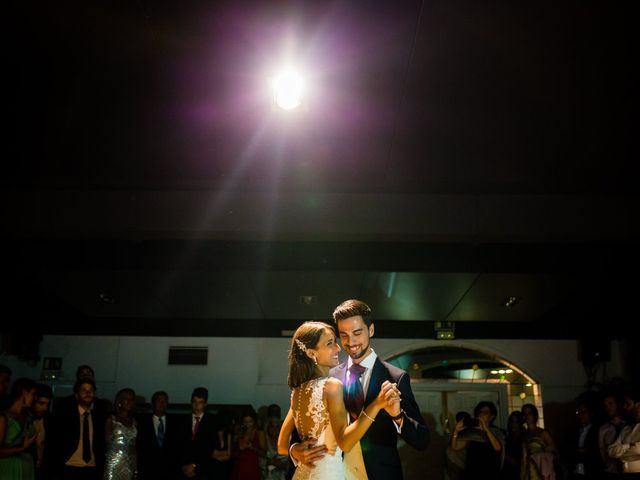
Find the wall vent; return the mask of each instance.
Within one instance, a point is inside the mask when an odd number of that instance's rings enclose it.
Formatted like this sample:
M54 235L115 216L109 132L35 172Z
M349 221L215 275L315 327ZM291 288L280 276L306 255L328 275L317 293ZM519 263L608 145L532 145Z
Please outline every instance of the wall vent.
M169 351L169 356L168 365L208 365L208 347L198 347L170 346Z

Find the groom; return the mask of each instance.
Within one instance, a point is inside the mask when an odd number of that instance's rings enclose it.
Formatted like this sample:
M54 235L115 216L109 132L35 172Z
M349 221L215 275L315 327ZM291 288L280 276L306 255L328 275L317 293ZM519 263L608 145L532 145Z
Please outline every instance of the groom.
M349 357L346 362L332 369L330 374L343 382L345 395L345 404L352 418L357 418L363 408L374 400L385 380L396 383L401 395L401 403L394 405L393 410L381 410L374 422L360 442L361 449L356 448L344 456L347 468L358 470L358 464L363 460L368 478L372 480L402 479L402 470L397 445L398 436L402 437L404 441L419 450L425 449L429 441L429 433L416 403L411 389L409 375L404 371L386 362L381 361L370 346L370 339L374 334L374 327L369 306L360 300L351 299L344 302L334 309L333 317L342 345ZM295 461L309 464L321 458L326 448L322 446L314 447L307 442L292 446L291 454ZM356 399L364 393L364 404ZM363 458L358 458L360 450Z

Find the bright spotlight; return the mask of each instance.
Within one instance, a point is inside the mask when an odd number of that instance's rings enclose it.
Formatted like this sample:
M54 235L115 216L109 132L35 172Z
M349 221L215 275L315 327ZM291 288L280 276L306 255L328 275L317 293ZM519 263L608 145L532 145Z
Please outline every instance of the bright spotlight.
M302 76L291 70L287 70L274 78L272 81L274 100L277 106L285 110L291 110L296 108L303 104L304 84L304 80Z

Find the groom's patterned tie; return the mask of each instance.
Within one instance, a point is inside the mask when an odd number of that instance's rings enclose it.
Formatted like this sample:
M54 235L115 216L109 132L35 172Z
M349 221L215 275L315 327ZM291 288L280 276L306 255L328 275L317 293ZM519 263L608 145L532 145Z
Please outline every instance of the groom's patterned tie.
M356 420L360 415L364 405L364 394L362 384L360 380L361 375L366 371L366 368L358 364L353 363L349 370L350 374L347 382L346 393L346 398L345 405L350 415L352 422Z

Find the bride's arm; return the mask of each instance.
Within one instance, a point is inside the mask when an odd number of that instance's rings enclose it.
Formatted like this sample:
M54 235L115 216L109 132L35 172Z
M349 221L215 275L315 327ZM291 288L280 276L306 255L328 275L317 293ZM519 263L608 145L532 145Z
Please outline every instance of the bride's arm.
M373 422L377 414L386 404L385 393L389 390L390 386L383 388L376 398L364 411L356 421L349 425L347 423L347 412L344 404L343 395L343 386L341 381L334 378L329 378L326 383L324 392L328 407L331 425L338 445L344 452L349 452L357 442L361 439Z
M290 408L284 420L280 430L278 441L278 455L289 455L289 441L295 425L292 411Z

